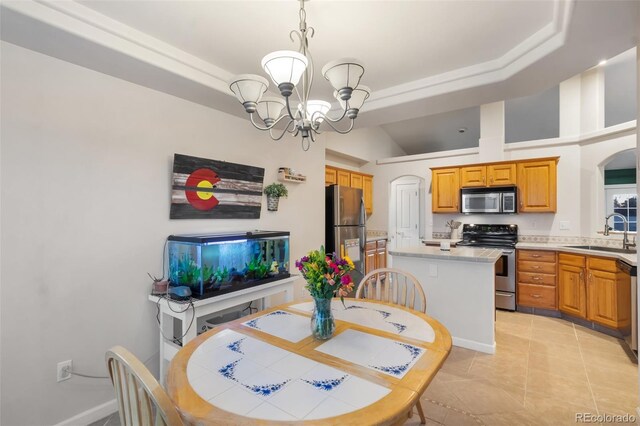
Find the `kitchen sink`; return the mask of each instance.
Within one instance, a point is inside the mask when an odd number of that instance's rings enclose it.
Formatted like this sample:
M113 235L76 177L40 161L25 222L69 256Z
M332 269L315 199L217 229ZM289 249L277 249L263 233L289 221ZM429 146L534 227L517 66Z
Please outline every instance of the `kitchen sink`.
M592 250L610 252L626 254L635 254L637 253L636 249L630 249L616 248L600 246L583 245L579 246L566 246L569 248L583 249L588 250Z

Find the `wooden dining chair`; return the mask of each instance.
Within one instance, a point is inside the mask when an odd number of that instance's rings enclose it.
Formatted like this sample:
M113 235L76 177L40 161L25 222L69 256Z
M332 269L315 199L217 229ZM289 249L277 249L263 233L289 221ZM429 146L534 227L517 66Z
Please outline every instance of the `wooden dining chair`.
M355 298L375 300L401 305L410 309L417 310L426 314L426 297L421 285L415 276L407 272L391 268L380 268L372 271L361 280L356 292ZM426 424L426 421L419 397L416 406L422 424ZM418 302L419 309L416 308L416 302Z
M361 280L356 292L355 298L363 298L398 304L421 312L426 313L426 297L422 287L416 277L409 273L397 269L389 268L380 268L372 271ZM419 302L418 307L415 302Z
M139 359L126 349L120 346L115 346L106 352L106 361L110 376L115 389L121 425L125 426L152 425L179 426L183 425L181 417L163 388Z

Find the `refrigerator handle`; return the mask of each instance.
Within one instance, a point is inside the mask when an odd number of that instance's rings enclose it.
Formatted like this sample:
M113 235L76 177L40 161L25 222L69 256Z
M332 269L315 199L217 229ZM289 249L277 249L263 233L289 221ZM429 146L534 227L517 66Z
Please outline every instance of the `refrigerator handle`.
M360 224L363 226L365 226L366 222L366 213L365 209L364 200L362 197L360 200Z

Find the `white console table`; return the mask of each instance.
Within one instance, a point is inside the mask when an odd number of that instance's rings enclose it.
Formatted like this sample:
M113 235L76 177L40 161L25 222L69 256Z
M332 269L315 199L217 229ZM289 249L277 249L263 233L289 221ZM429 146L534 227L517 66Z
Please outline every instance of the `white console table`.
M168 364L180 348L177 344L164 338L163 336L173 336L173 319L176 318L182 322L182 344L184 345L197 336L197 324L198 318L210 315L241 304L250 302L262 298L262 309L269 308L266 297L285 291L285 302L293 302L294 283L298 276L291 277L249 288L205 299L193 301L193 311L189 304L171 301L160 296L150 295L149 300L157 305L159 301L160 311L160 380L164 384ZM193 324L189 327L193 317Z

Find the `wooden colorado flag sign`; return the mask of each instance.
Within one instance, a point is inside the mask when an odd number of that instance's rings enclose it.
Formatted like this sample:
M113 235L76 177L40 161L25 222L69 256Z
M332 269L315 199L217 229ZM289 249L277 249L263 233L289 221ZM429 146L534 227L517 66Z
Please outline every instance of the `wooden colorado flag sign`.
M171 219L217 218L222 219L256 219L260 217L264 172L263 168L224 162L178 154L174 154L172 185L172 198L170 214Z

